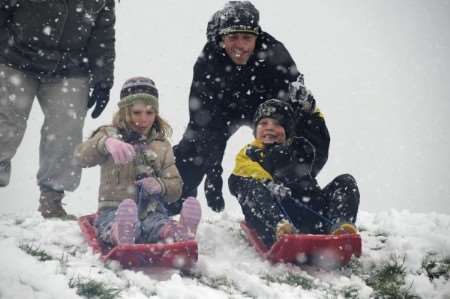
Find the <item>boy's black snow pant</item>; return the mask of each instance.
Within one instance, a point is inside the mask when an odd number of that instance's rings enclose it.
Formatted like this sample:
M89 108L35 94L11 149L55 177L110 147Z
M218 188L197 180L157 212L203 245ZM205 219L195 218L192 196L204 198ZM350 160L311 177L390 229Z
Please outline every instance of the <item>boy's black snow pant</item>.
M284 198L281 202L276 199L264 185L262 182L249 178L244 178L232 175L229 179L230 192L237 197L240 204L247 223L256 230L258 234L266 245L270 246L274 243L277 224L283 219L290 220L299 233L322 234L327 234L331 232L342 223L355 223L359 204L359 192L354 178L347 173L336 178L323 189L318 191L315 195L302 198L301 194L297 193L293 189L293 196Z

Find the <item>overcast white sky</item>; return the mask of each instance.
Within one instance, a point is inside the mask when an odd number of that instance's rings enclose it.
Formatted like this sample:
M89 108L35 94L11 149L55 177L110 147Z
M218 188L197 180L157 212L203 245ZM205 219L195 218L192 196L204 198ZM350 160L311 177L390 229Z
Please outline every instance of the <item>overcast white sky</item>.
M322 186L340 173L347 172L355 175L361 190L361 210L378 211L390 209L406 209L417 212L438 212L450 214L450 138L448 118L450 111L450 0L422 1L354 0L338 1L327 0L289 1L253 0L260 12L262 28L284 43L305 76L306 84L313 92L326 118L331 137L330 159L318 177ZM175 130L173 143L178 143L187 121L187 99L192 76L192 67L205 42L206 24L212 14L226 2L217 0L189 1L172 1L124 0L117 5L117 43L116 80L112 93L111 103L98 120L86 119L85 136L98 126L110 121L121 85L129 77L139 75L150 76L155 80L160 92L161 113L171 122ZM34 211L37 207L38 189L35 182L37 166L39 132L43 117L38 105L34 105L24 140L13 162L13 174L10 186L0 190L0 212ZM98 181L98 168L85 172L79 189L65 198L71 211L81 214L95 210ZM226 180L238 149L251 138L250 130L244 128L231 139L224 162ZM240 212L228 190L224 188L228 208Z

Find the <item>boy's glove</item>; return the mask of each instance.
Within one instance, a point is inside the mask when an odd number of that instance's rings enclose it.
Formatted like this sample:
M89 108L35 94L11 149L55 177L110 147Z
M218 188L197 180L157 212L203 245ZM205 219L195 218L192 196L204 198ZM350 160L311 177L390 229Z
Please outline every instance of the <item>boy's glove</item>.
M287 197L293 196L292 195L291 189L281 184L274 183L273 181L270 181L266 183L265 186L276 199L281 202L281 201Z
M108 137L105 142L105 146L106 150L110 153L113 159L115 164L119 165L124 164L131 162L134 158L136 154L134 147L130 144L124 142L118 139L112 137Z
M161 194L162 190L162 188L161 184L156 178L152 177L148 177L135 181L137 185L141 187L144 191L150 195L157 195Z
M270 173L276 182L286 182L285 178L288 173L292 176L296 174L292 172L293 168L293 160L291 150L288 145L274 143L274 144L265 145L264 149L257 149L250 147L246 150L247 156L254 161L259 163L266 171Z
M264 153L264 149L262 148L257 148L250 145L246 147L246 155L253 161L258 163L263 167L265 155Z
M302 81L296 81L289 84L289 97L292 104L293 108L297 111L309 114L311 114L315 111L316 103L315 99L311 93L304 85Z
M290 186L297 184L305 177L310 176L315 156L315 151L313 146L306 138L300 137L294 137L292 141L289 145L283 145L275 144L268 147L265 153L266 157L266 163L271 169L271 173L276 183L282 183L286 186L292 187Z
M288 145L273 143L275 144L266 145L264 149L264 157L262 166L270 173L274 175L277 170L283 169L290 166L292 162L291 152Z
M294 137L291 142L290 147L294 164L295 164L297 174L301 176L303 175L307 175L311 174L313 164L315 160L315 149L313 145L312 145L310 141L303 137Z
M94 103L96 105L91 115L93 117L91 118L96 118L102 113L109 101L110 97L110 88L105 86L103 83L97 83L91 91L91 93L89 97L87 108L89 109L94 106Z
M267 147L265 152L266 158L265 163L270 170L270 172L275 182L284 184L285 186L289 186L297 181L296 165L293 154L289 145L274 144Z

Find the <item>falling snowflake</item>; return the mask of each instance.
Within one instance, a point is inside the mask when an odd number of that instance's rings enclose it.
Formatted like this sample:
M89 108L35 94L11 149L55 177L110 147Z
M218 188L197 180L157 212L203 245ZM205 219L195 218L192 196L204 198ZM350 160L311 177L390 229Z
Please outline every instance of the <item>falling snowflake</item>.
M48 36L50 36L52 31L52 30L51 26L45 26L43 29L43 33Z
M15 75L14 75L10 77L9 80L14 86L18 86L21 85L22 82L19 76Z

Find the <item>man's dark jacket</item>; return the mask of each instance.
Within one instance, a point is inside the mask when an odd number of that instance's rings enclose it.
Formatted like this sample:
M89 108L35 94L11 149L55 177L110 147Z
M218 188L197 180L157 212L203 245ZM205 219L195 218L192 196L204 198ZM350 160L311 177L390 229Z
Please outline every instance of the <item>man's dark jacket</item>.
M111 87L113 82L113 73L115 53L114 45L115 41L114 26L115 22L114 5L114 0L0 0L0 62L21 70L27 71L39 76L66 76L89 75L91 79L91 86L101 82L105 88Z
M296 81L300 74L292 58L282 43L265 32L261 32L257 38L255 50L246 65L235 65L221 46L218 37L208 41L195 65L189 100L189 123L183 138L178 145L174 147L177 165L184 182L183 196L196 195L196 189L206 173L205 191L208 200L208 192L221 192L222 186L222 169L221 165L227 140L242 125L252 126L254 114L258 105L269 99L274 98L288 100L288 90L289 82ZM315 166L315 174L319 171L325 163L328 155L329 135L324 121L311 123L307 121L307 115L302 116L298 113L298 118L309 127L297 126L299 130L318 136L310 139L316 148L318 160Z

